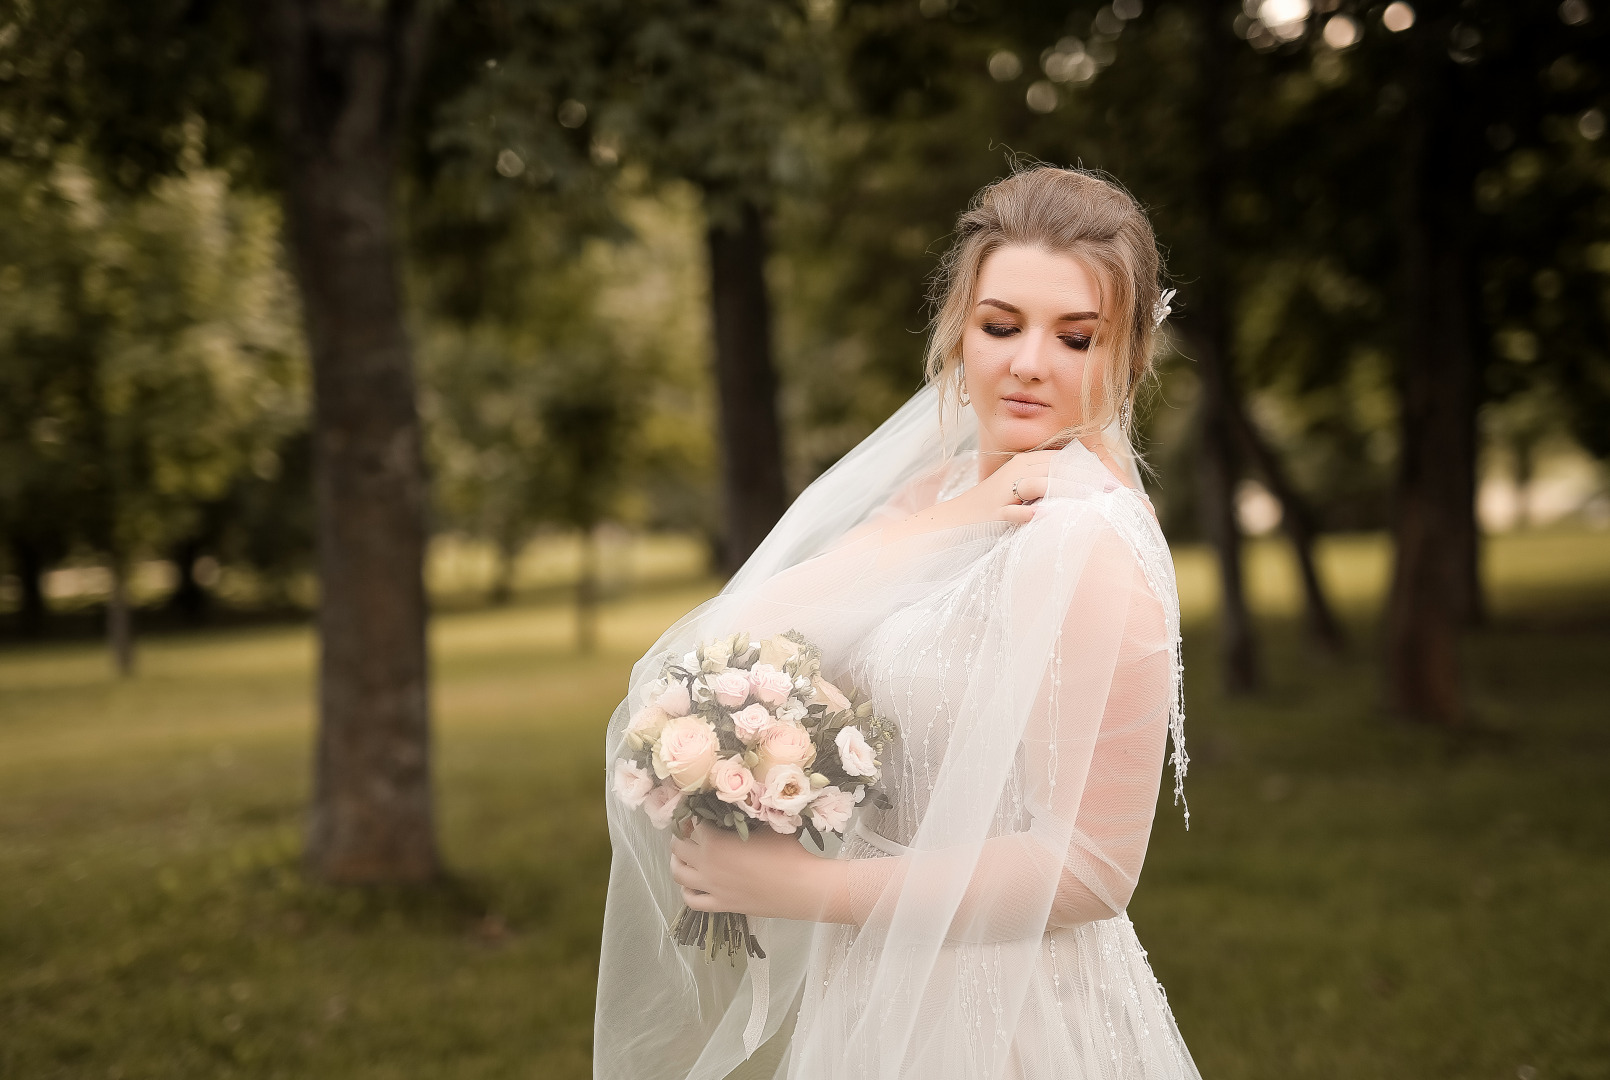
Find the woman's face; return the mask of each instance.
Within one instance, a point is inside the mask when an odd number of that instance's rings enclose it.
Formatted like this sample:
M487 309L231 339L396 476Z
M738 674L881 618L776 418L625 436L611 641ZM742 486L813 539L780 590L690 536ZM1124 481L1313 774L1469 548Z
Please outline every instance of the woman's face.
M1101 291L1094 275L1078 260L1034 246L1013 245L999 248L984 260L976 285L975 302L962 340L966 391L980 423L980 450L1018 452L1035 447L1082 420L1081 385L1087 365L1094 361L1103 369L1107 345L1093 342L1101 319Z

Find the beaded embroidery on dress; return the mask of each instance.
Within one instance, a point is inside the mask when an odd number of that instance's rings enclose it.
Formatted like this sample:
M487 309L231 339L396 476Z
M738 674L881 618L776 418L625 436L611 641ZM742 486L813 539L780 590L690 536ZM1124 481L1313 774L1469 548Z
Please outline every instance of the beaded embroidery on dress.
M902 731L883 768L894 803L882 812L868 807L836 856L848 861L855 925L754 920L771 960L767 1034L774 1076L818 1080L846 1077L1042 1080L1200 1080L1124 909L1139 879L1170 736L1177 784L1185 769L1179 701L1179 621L1171 561L1144 496L1119 483L1077 442L1055 455L1048 494L1027 526L988 522L893 540L878 525L959 493L977 475L967 427L942 429L934 391L926 390L806 492L727 590L670 630L634 671L634 688L664 652L717 632L798 630L823 648L825 674L860 687ZM681 900L665 869L664 836L610 806L613 861L600 978L594 1076L723 1078L745 1058L741 1035L752 1005L746 970L692 960L665 944L665 924ZM606 751L613 753L633 697L611 721Z

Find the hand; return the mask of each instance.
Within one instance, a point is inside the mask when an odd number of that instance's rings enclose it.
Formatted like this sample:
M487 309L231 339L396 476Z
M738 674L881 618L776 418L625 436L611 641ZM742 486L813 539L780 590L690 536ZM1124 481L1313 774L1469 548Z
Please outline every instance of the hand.
M1013 524L1026 524L1034 518L1032 503L1044 497L1048 489L1051 463L1058 451L1053 449L1015 454L962 498L977 500L980 509L989 514L991 520L1003 520Z
M812 854L801 845L797 834L783 835L756 821L747 841L730 831L699 821L686 838L678 834L671 839L671 869L673 880L681 887L685 904L694 910L811 921L845 921L841 914L849 906L844 864Z

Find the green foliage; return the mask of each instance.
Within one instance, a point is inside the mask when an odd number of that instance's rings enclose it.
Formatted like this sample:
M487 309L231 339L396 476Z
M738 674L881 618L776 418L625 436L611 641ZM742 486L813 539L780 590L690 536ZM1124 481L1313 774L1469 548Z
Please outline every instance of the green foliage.
M489 262L501 269L503 298L467 322L456 319L442 293L457 288L450 274L422 259L415 266L416 292L426 313L419 336L426 420L441 524L491 539L511 553L542 523L587 530L606 518L639 524L701 529L709 527L706 476L712 454L702 351L704 332L691 211L686 198L647 199L621 191L613 204L631 232L587 238L550 199L528 194L503 237L483 249Z
M9 264L0 273L0 374L9 384L0 448L8 463L0 519L20 531L56 523L58 551L76 542L119 560L165 546L197 526L204 506L224 498L242 476L275 474L280 443L305 422L306 390L295 305L280 263L277 214L271 203L232 191L223 173L203 168L194 152L183 173L160 181L146 194L129 198L109 190L91 169L67 154L46 173L15 165L0 169Z

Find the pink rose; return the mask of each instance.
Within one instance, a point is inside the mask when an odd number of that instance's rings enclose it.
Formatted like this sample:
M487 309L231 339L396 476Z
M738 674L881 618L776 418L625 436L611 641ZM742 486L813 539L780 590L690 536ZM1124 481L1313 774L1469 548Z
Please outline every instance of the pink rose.
M776 832L782 834L793 834L799 829L801 822L799 815L792 815L769 808L762 808L759 817Z
M852 776L874 777L878 774L874 752L858 728L852 725L842 728L837 735L835 741L844 770Z
M614 792L629 809L637 809L655 785L655 779L649 770L628 758L617 759L613 781Z
M709 781L712 788L721 801L731 804L735 804L743 802L754 786L754 776L744 764L740 754L729 758L718 760L710 770Z
M683 716L666 722L652 756L655 774L662 780L669 778L685 792L700 790L718 756L719 744L714 727L707 721L696 716Z
M809 806L810 817L814 825L820 830L842 833L847 825L855 803L855 799L852 793L835 787L827 787L818 793Z
M777 765L769 771L762 785L759 802L762 807L796 817L812 800L814 794L807 776L798 765Z
M674 815L685 795L674 785L662 783L648 792L643 802L642 807L654 828L663 830L670 825Z
M784 702L792 689L792 681L787 674L768 664L756 663L749 672L750 686L758 700L768 705L776 706Z
M645 707L632 717L625 732L626 741L635 751L656 741L668 718L667 714L657 705L652 704Z
M752 744L761 733L774 722L773 718L761 704L752 704L737 712L731 714L736 734L745 744Z
M670 685L655 701L655 705L669 717L677 717L687 715L691 710L691 701L687 686L679 681L672 681Z
M746 672L739 670L727 670L709 678L708 683L712 692L720 704L729 708L741 707L748 697L750 690L749 678Z
M842 712L851 708L851 703L838 688L818 675L811 678L813 693L811 697L812 703L819 703L827 706L830 713Z
M807 768L814 762L816 754L815 748L807 731L798 723L776 722L764 729L758 736L755 746L759 759L755 772L758 777L768 777L774 766L789 765Z

